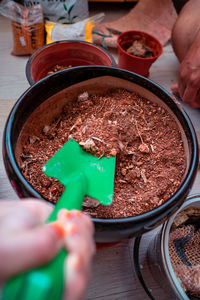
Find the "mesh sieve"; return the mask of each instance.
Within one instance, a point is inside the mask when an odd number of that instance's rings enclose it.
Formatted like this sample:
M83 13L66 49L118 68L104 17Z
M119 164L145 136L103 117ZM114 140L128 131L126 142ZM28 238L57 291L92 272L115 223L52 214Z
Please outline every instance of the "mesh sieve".
M187 294L190 299L200 299L200 225L200 209L191 207L180 212L176 217L173 222L169 236L169 253L172 266L176 275L180 282L182 287Z

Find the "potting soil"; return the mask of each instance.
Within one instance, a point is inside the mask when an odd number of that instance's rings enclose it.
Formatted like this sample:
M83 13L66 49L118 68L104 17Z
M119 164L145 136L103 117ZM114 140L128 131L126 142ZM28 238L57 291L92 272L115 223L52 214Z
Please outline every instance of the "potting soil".
M58 200L63 191L63 186L55 179L47 177L42 170L43 165L71 138L75 139L85 150L98 157L107 156L116 156L116 164L114 194L113 203L109 206L103 206L96 200L86 197L82 209L93 217L104 218L121 218L138 215L151 210L164 203L176 190L180 184L186 168L186 161L184 148L180 130L173 116L164 108L142 97L136 93L121 89L114 89L103 95L88 95L87 91L79 96L76 102L65 105L63 112L58 119L54 120L51 124L46 124L39 136L29 136L27 143L23 147L21 169L23 174L33 187L45 198L54 203Z
M146 58L150 58L154 56L153 50L149 47L146 45L145 44L141 39L141 41L139 40L135 40L130 47L126 50L128 53L138 57Z
M69 68L73 67L71 66L73 65L63 66L57 65L53 67L47 74L48 75L55 73L55 72Z

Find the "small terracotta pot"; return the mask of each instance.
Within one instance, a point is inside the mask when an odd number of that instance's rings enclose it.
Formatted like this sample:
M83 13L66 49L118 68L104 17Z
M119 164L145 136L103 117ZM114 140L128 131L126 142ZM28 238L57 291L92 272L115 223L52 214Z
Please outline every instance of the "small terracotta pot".
M137 73L145 77L149 77L149 70L152 64L162 53L162 46L158 40L154 37L144 32L136 31L128 31L120 34L117 40L118 48L118 67L124 69ZM132 45L135 40L141 41L153 51L153 57L148 58L144 58L136 56L133 55L127 52L127 49Z
M76 67L74 66L93 65L100 65L111 66L115 67L116 63L112 55L107 51L101 47L88 42L80 41L76 41L64 40L62 41L58 41L44 46L38 49L29 59L26 66L26 75L28 82L32 85L41 79L47 76L49 71L51 71L56 65L63 66L69 66Z

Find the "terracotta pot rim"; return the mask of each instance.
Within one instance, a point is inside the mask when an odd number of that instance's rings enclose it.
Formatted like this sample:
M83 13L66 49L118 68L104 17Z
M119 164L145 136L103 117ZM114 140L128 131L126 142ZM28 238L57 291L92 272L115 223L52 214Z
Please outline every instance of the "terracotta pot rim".
M117 41L118 46L120 50L123 53L128 56L128 57L137 59L137 60L142 62L143 61L149 61L155 60L162 54L163 50L163 48L160 42L153 36L148 33L141 31L125 31L127 32L123 32L118 36ZM150 58L145 58L136 56L131 54L126 51L121 47L120 40L124 35L129 34L129 33L142 34L150 38L156 42L160 49L160 50L159 54L154 56Z
M93 43L88 42L79 40L59 40L61 41L56 41L49 44L47 44L36 50L29 58L26 64L25 73L26 73L26 77L28 81L31 86L37 82L37 81L34 80L31 74L31 66L34 60L39 53L43 52L48 48L54 47L58 44L80 44L90 47L95 48L99 50L109 58L111 63L113 67L117 67L117 64L114 58L111 53L104 48L100 46Z

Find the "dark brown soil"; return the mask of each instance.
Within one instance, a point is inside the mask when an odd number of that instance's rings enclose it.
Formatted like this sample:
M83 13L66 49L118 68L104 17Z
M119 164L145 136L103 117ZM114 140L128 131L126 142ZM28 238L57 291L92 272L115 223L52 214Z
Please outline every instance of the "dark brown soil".
M185 170L185 154L180 131L176 122L173 118L165 109L133 92L115 88L105 95L90 95L86 92L79 96L77 102L71 103L65 106L62 115L51 124L46 125L39 136L30 136L28 142L23 148L21 169L25 177L42 196L55 203L63 191L63 186L57 180L47 177L42 170L43 166L68 139L73 138L93 154L100 157L104 155L108 156L117 155L115 176L114 199L111 206L103 206L87 197L83 209L94 217L103 218L129 217L147 212L162 204L175 192L183 177Z
M53 67L47 74L48 75L55 73L55 72L69 68L73 67L71 66L73 65L63 66L57 65Z
M130 47L126 50L128 53L138 57L145 58L150 58L154 56L153 50L142 42L143 41L137 40L135 40Z

